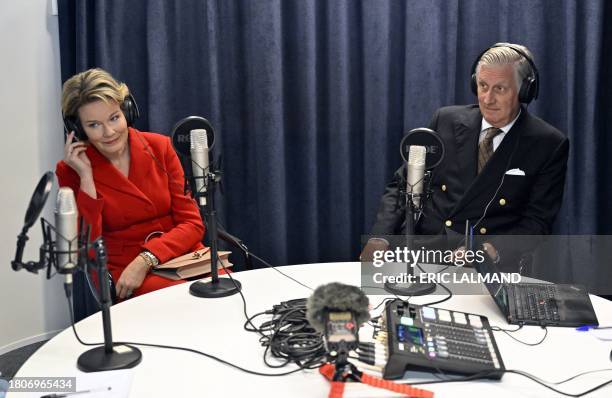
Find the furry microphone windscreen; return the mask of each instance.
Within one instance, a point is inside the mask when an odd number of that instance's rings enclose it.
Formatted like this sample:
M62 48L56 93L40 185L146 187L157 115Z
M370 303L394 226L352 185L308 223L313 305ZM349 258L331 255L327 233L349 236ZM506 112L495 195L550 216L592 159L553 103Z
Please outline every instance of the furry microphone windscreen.
M338 283L330 283L325 285L319 286L309 298L307 302L307 310L306 314L309 322L318 332L325 332L325 314L331 312L336 312L349 311L354 314L357 325L361 325L370 319L369 308L369 299L359 287Z

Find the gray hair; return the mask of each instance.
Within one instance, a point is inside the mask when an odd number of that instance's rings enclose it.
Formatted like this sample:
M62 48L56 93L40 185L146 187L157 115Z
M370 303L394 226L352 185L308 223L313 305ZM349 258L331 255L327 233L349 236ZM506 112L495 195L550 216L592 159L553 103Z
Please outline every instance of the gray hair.
M512 64L514 67L517 90L520 90L521 84L526 77L535 75L529 62L525 57L513 49L512 47L516 48L524 53L533 61L533 56L529 49L523 45L501 42L503 43L496 43L483 54L477 63L476 72L476 76L478 76L481 65L499 65Z

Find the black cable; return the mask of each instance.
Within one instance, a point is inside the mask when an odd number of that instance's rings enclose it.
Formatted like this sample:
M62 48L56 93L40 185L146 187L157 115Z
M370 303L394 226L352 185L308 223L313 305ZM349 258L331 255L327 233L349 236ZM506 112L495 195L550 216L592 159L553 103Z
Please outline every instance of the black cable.
M243 294L241 289L233 278L231 274L226 268L222 261L217 263L222 265L222 267L225 273L229 278L233 284L235 288L241 297L243 304L243 312L248 323L255 329L257 328L251 323L250 322L250 318L247 312L247 304L246 299Z
M516 338L509 333L511 333L516 332L522 328L521 324L517 329L513 330L501 329L503 328L495 327L491 327L491 330L496 331L500 331L504 333L510 337L514 340L524 345L529 346L536 346L542 344L546 338L548 334L548 330L546 326L542 326L542 327L545 331L544 335L541 339L541 340L535 343L530 343L522 341Z
M405 302L408 303L408 300L404 300L398 297L392 298L393 297L388 297L384 299L381 302L373 308L373 310L377 310L380 306L385 305L385 308L388 303L396 300L400 300ZM378 318L380 317L375 317Z
M310 368L301 366L298 364L299 368L288 372L273 374L259 372L250 370L222 359L213 355L197 350L185 347L156 344L119 341L121 342L114 342L113 345L126 345L150 347L175 350L184 351L198 354L226 365L247 373L260 376L266 376L270 377L283 376L298 372ZM76 338L80 344L87 346L102 346L104 343L87 343L82 340L77 333L74 321L74 316L72 308L72 303L69 295L67 295L68 304L72 329Z
M263 359L267 367L276 368L283 367L290 363L296 363L301 369L310 369L317 368L326 362L327 354L322 339L322 335L313 329L306 318L306 299L289 300L278 306L274 306L273 310L261 312L252 317L248 315L246 299L225 266L221 263L224 270L237 289L243 301L243 311L246 319L244 329L251 332L257 332L260 336L260 343L265 347ZM255 326L252 320L257 317L266 314L272 314L278 318L265 322L259 327ZM268 354L284 361L280 364L271 364L268 360Z
M376 286L366 286L362 285L361 287L362 291L364 289L375 289L384 290L385 292L394 296L393 298L386 298L382 301L389 300L387 299L395 300L395 299L404 301L401 297L396 294L392 292L388 292L384 287ZM379 307L381 305L379 304L375 309Z
M574 397L581 397L597 390L609 384L612 384L612 379L598 385L588 390L581 393L576 394L572 394L561 391L541 381L536 377L526 372L518 370L506 370L505 373L512 373L516 374L521 375L549 389L557 393L561 394L565 396ZM568 379L571 380L572 378Z
M504 329L500 327L496 326L491 326L491 330L496 331L500 331L509 332L511 333L516 332L522 329L523 328L523 324L520 324L517 328L517 329L512 330L508 329Z
M585 375L596 373L607 371L612 371L612 368L609 368L605 369L601 369L589 371L586 371L570 377L561 381L557 382L548 382L541 380L549 384L560 385Z
M288 275L277 269L277 268L248 250L244 249L247 247L243 248L247 255L256 259L269 268L270 268L279 273L287 278L308 289L312 291L314 291L314 289L308 286ZM225 229L219 220L217 223L224 229Z
M326 362L327 354L323 342L322 335L314 330L306 318L306 299L286 301L274 306L272 310L261 312L249 318L244 325L245 331L256 331L261 335L260 342L266 349L264 355L264 363L270 367L282 367L291 362L298 363L304 367L315 368ZM272 319L263 322L257 327L253 326L253 320L262 315L271 315ZM270 355L284 362L278 364L271 364L268 359Z
M425 381L410 383L406 383L411 386L418 385L438 384L456 382L461 382L485 379L490 379L491 376L503 374L504 371L496 370L488 370L471 375L467 376L459 377L451 379L437 380Z
M102 307L101 301L97 292L93 285L90 277L89 268L89 263L86 258L85 263L85 269L80 271L84 273L85 278L90 291L96 302L99 308L101 309Z
M300 285L312 291L314 291L314 289L308 286L288 275L279 270L274 266L257 256L251 252L249 252L249 255L254 258L261 262L263 264L284 276L289 279L290 279Z
M453 292L449 289L443 284L439 282L435 282L435 284L446 290L448 296L440 300L424 304L421 305L424 306L429 306L442 303L449 300L453 297ZM426 273L426 271L422 268L420 264L416 263L417 266L422 273ZM443 271L447 269L449 266L447 266L441 270L436 271L435 273L438 274Z

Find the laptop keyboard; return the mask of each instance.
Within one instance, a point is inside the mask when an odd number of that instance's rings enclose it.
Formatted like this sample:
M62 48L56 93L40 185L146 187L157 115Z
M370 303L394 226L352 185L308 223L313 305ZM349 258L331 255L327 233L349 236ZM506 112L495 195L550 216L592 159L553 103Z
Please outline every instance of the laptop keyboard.
M556 321L560 320L558 309L556 302L556 289L554 285L528 285L510 285L511 290L513 288L516 305L516 315L517 319L530 320L537 321L541 320Z

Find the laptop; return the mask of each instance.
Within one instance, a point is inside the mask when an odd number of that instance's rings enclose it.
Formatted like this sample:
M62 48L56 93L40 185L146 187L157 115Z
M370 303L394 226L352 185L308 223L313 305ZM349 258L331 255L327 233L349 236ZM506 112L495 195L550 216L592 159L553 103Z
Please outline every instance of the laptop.
M588 294L583 286L571 284L534 283L504 283L485 279L484 284L497 305L505 316L509 324L570 327L589 325L599 326L598 321ZM485 261L481 263L477 262L474 263L477 272L482 275L493 274L501 274L498 267L485 255Z

